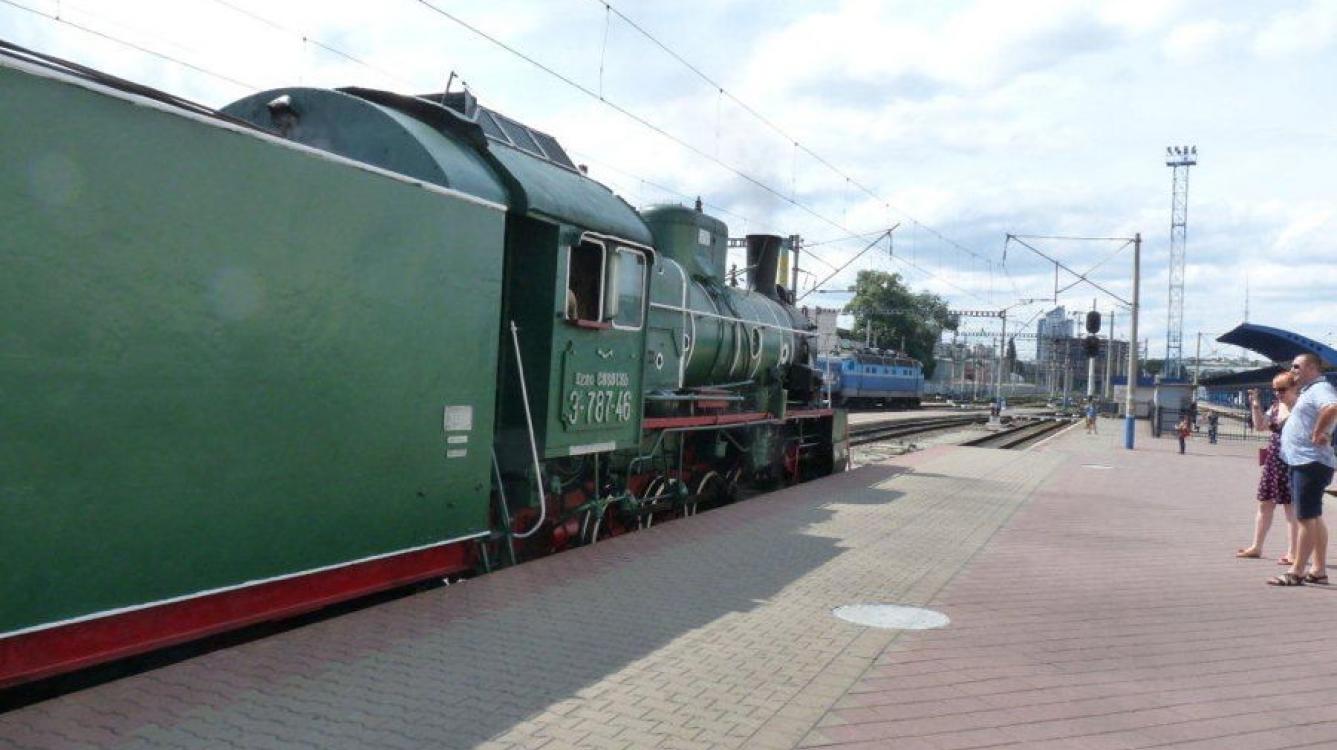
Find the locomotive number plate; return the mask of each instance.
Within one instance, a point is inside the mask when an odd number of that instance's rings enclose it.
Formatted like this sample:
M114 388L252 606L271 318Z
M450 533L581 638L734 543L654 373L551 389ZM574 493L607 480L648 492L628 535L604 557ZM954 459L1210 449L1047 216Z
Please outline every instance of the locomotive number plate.
M577 371L571 371L563 406L563 421L568 427L575 428L625 424L632 421L633 403L630 374L624 371Z

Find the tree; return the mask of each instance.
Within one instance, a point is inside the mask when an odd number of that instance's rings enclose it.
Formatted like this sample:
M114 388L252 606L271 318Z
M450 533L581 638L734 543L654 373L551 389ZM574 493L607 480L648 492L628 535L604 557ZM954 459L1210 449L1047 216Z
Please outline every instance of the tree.
M944 330L957 331L958 318L950 313L946 302L940 296L927 292L914 293L905 285L900 274L871 270L859 271L853 290L855 294L847 308L855 317L854 332L859 339L870 338L883 348L903 348L905 352L922 363L925 378L931 377L935 366L934 348Z
M1164 369L1165 359L1147 359L1140 363L1140 369L1145 373L1152 376L1160 374Z

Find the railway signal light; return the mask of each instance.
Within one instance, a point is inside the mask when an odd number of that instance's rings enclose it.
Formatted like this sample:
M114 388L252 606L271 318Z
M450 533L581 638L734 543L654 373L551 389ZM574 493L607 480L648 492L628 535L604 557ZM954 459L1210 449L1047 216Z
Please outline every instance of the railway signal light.
M1100 339L1094 335L1089 335L1084 339L1083 348L1087 357L1094 357L1098 356L1100 348Z
M1095 334L1099 332L1101 327L1101 314L1097 311L1093 310L1086 313L1085 323L1086 331L1090 334Z

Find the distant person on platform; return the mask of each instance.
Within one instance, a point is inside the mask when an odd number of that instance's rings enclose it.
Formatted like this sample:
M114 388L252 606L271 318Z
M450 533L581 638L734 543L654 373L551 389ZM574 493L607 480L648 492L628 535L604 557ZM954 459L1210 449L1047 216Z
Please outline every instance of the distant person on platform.
M1255 388L1249 391L1250 408L1253 428L1258 431L1269 430L1271 435L1268 445L1259 451L1261 474L1256 496L1258 505L1253 542L1250 546L1237 550L1236 558L1261 558L1264 540L1272 523L1275 507L1280 504L1284 509L1288 524L1288 552L1278 560L1278 564L1293 565L1298 553L1297 549L1299 528L1291 498L1289 471L1280 454L1281 431L1298 397L1296 379L1291 372L1283 372L1273 378L1271 385L1276 399L1265 414L1262 409L1260 394Z
M1098 434L1097 417L1097 409L1094 401L1089 401L1085 409L1086 425L1086 431L1090 434Z
M1212 412L1208 417L1208 428L1209 444L1216 444L1217 442L1219 423L1219 416L1216 412Z
M1313 353L1305 353L1296 357L1290 368L1298 383L1298 398L1281 432L1281 455L1288 466L1292 500L1300 527L1297 554L1289 570L1267 581L1270 585L1295 586L1304 583L1328 583L1326 568L1328 530L1321 516L1324 491L1333 478L1337 460L1332 443L1332 432L1337 423L1337 390L1323 378L1320 359ZM1314 562L1305 570L1311 554Z
M1178 422L1175 429L1179 445L1179 452L1182 456L1186 451L1186 442L1191 433L1191 426L1189 417L1186 413Z

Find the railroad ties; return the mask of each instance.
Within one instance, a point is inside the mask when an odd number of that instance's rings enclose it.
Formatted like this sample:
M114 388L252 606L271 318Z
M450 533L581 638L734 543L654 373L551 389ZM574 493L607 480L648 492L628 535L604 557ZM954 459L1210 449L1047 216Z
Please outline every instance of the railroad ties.
M982 412L939 416L931 416L869 423L852 427L850 434L850 445L856 446L982 424L987 421L987 414ZM1073 423L1073 419L1049 415L1034 415L1014 418L1009 425L985 435L956 443L961 446L1006 449L1017 449L1024 448L1053 433Z

